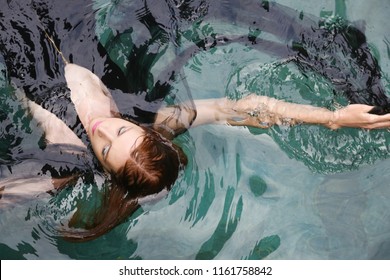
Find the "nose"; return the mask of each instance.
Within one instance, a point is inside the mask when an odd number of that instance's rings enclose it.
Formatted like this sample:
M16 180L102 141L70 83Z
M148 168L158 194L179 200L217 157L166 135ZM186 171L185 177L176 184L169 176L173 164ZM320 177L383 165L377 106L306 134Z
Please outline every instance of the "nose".
M103 124L101 124L97 129L98 136L106 140L112 141L114 137L114 133L111 131L110 127L107 126Z

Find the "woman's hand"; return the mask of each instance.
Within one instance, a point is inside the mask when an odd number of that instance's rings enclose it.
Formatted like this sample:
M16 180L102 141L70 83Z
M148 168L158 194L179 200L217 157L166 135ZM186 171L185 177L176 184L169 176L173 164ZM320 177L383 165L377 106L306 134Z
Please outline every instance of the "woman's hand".
M378 115L367 113L374 107L369 105L357 104L353 104L345 107L341 109L335 111L332 118L327 126L332 129L337 129L343 127L349 127L371 129L390 128L390 114L382 115Z

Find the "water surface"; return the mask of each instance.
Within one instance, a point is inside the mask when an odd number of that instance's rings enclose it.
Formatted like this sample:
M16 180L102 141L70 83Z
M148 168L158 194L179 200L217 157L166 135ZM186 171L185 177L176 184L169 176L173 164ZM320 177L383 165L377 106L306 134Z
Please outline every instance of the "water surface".
M91 185L82 183L55 196L43 194L20 205L0 210L0 255L2 259L281 259L389 259L390 255L389 156L389 141L388 130L370 131L347 129L332 131L315 126L275 127L268 130L209 125L191 130L177 139L189 157L189 164L167 197L153 204L145 205L124 223L97 240L85 243L71 243L57 236L56 229L80 205L92 204L103 184L99 175ZM153 91L159 78L164 79L165 68L176 55L191 45L196 33L205 36L218 32L237 34L248 31L246 26L235 22L222 22L218 20L198 21L202 17L225 1L148 1L148 10L138 1L119 1L95 0L91 4L79 3L66 7L50 7L52 15L69 12L68 21L63 25L57 22L54 28L65 54L72 57L74 62L87 65L105 81L120 101L123 94L131 93L142 96ZM172 81L168 103L190 98L239 97L251 92L272 96L291 101L333 108L335 102L345 105L345 98L334 97L331 83L313 73L302 74L293 64L280 65L277 58L240 44L232 44L197 53L189 59L180 74L182 78ZM9 85L5 78L7 74L0 59L1 116L0 137L1 178L26 174L35 167L36 161L13 162L17 154L39 149L40 133L31 129L32 123L13 96L20 85ZM284 0L277 3L320 17L328 17L336 14L352 21L365 20L367 39L380 64L386 90L388 86L389 60L389 33L386 22L390 3L383 1L298 1ZM37 76L46 84L63 80L60 62L53 53L42 59L49 59L49 69L38 69ZM120 77L108 74L107 65L116 66ZM101 58L98 51L102 46L108 56ZM85 42L94 43L94 47L86 46ZM42 42L37 36L35 43ZM113 60L108 65L107 57ZM132 67L127 67L130 59ZM124 105L124 110L132 111Z

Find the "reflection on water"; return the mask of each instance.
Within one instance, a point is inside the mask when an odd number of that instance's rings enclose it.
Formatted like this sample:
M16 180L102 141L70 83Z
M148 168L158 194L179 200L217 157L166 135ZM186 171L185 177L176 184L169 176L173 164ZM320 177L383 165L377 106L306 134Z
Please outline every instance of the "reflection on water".
M19 205L0 210L0 257L19 259L237 259L346 259L389 258L389 191L387 187L389 138L386 131L371 132L351 129L332 131L313 126L275 127L268 130L228 127L207 126L193 129L175 140L189 156L189 164L167 197L153 204L145 205L123 224L99 239L85 243L71 243L56 236L56 230L80 204L86 213L96 208L106 181L100 173L80 180L74 186L54 195L42 194ZM60 61L41 35L36 13L64 52L71 60L93 70L108 86L125 114L138 117L157 110L162 96L171 104L190 99L222 97L239 98L250 92L271 96L294 102L334 108L347 103L345 97L334 94L334 86L329 80L310 71L303 73L297 65L272 54L267 44L253 44L257 36L268 40L275 39L272 34L263 34L248 24L256 14L257 1L203 1L120 1L96 0L88 5L78 0L66 5L64 1L32 1L32 5L20 6L17 1L7 2L4 12L14 13L14 22L1 22L0 26L8 35L1 41L19 40L28 44L14 44L15 48L1 55L24 56L14 60L32 62L6 69L3 56L0 60L0 174L1 178L31 178L47 164L66 169L74 165L64 159L54 165L52 157L40 155L42 132L37 131L16 97L15 89L23 89L32 95L51 88L64 80ZM388 39L383 23L389 5L355 1L353 6L344 1L285 1L277 2L315 16L328 17L336 14L349 20L365 19L368 41L381 66L383 86L387 89L389 68ZM130 94L135 102L130 106L122 102ZM228 12L247 7L240 16ZM13 84L7 82L11 76Z

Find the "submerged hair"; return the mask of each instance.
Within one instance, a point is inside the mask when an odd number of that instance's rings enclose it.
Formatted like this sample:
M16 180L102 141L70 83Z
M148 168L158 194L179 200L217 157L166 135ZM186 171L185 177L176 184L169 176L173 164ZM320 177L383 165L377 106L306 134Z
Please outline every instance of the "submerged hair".
M187 164L187 159L181 148L172 143L164 138L158 133L151 129L144 127L145 134L141 143L130 153L129 158L123 167L121 167L117 173L111 175L111 184L108 190L108 194L104 195L102 205L92 219L94 221L84 229L69 229L61 232L63 236L67 239L75 241L86 241L94 239L106 233L116 226L121 223L140 207L139 200L148 196L160 193L164 190L170 190L177 178L181 169ZM80 214L76 211L69 223L70 228L76 225L82 218Z

